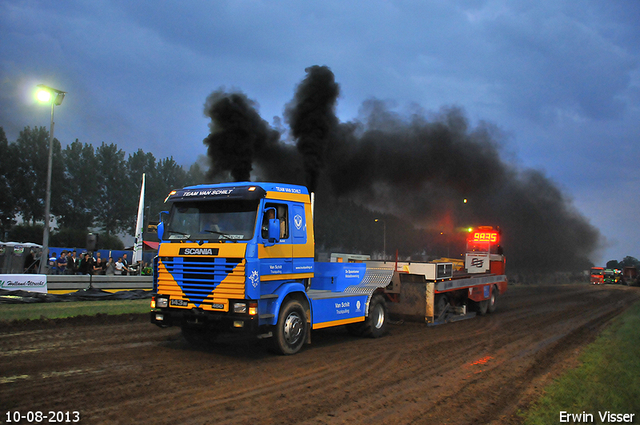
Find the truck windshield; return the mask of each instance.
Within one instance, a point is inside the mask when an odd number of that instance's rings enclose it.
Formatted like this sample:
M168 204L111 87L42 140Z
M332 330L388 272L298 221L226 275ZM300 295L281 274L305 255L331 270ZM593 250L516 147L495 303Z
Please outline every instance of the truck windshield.
M216 241L227 240L234 241L251 239L254 232L258 205L258 201L230 200L214 200L216 201L178 202L173 204L166 230L166 238L172 241Z

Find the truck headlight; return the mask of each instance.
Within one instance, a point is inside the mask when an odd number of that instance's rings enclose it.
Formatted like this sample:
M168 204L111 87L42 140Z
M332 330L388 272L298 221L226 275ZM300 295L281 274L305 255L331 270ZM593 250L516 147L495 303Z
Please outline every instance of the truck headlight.
M243 302L237 302L233 304L233 312L236 313L242 314L247 313L247 304Z
M168 298L164 297L157 297L156 300L156 304L157 308L164 308L168 307Z

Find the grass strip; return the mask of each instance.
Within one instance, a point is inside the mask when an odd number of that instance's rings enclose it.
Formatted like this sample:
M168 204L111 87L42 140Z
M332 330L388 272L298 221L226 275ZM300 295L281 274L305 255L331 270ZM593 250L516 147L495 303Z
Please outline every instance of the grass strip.
M622 416L606 416L607 412L614 414L636 414L632 417L626 416L634 423L640 423L640 303L636 303L625 312L612 320L611 324L603 331L593 343L586 347L579 359L582 364L560 377L544 390L544 394L529 411L521 414L526 425L545 425L557 423L630 423ZM561 412L571 415L583 415L578 417L566 416L561 419Z
M72 317L82 315L87 315L92 316L98 314L106 314L113 315L137 313L146 313L150 311L150 299L141 299L139 300L115 300L85 301L46 303L12 304L0 304L0 322L6 322L14 320L21 320L47 318L51 319Z

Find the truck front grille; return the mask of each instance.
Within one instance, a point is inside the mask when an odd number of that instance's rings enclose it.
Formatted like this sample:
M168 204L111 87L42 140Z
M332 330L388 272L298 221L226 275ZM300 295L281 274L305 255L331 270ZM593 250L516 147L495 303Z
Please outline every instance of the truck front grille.
M244 283L245 267L244 258L194 257L163 257L159 260L164 267L159 267L158 280L158 293L170 295L174 298L180 298L187 299L197 305L214 303L213 299L244 298ZM178 293L175 288L176 283L183 293Z

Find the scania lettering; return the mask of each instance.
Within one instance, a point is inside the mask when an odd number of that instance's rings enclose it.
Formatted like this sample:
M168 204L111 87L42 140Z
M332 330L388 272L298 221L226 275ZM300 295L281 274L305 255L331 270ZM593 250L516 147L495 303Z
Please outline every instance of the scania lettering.
M209 256L213 255L213 249L209 248L207 249L203 249L197 248L198 249L188 248L183 250L184 254L187 255L209 255Z
M361 336L379 337L386 333L390 309L416 308L406 302L412 297L407 291L422 292L428 306L419 307L422 322L436 323L459 312L454 307L485 303L484 311L494 311L497 296L505 292L504 259L501 253L491 251L499 242L499 232L486 227L472 244L474 249L466 257L468 271L462 276L452 276L452 263L396 263L371 261L358 263L314 262L314 239L311 197L305 187L278 183L239 182L194 186L172 191L165 201L171 207L157 228L160 239L159 254L154 264L154 295L151 302L150 321L160 327L179 326L187 342L199 345L213 344L218 333L240 331L269 339L274 350L283 354L294 354L311 341L311 330L346 325L350 333ZM448 303L452 308L446 310L442 303Z

